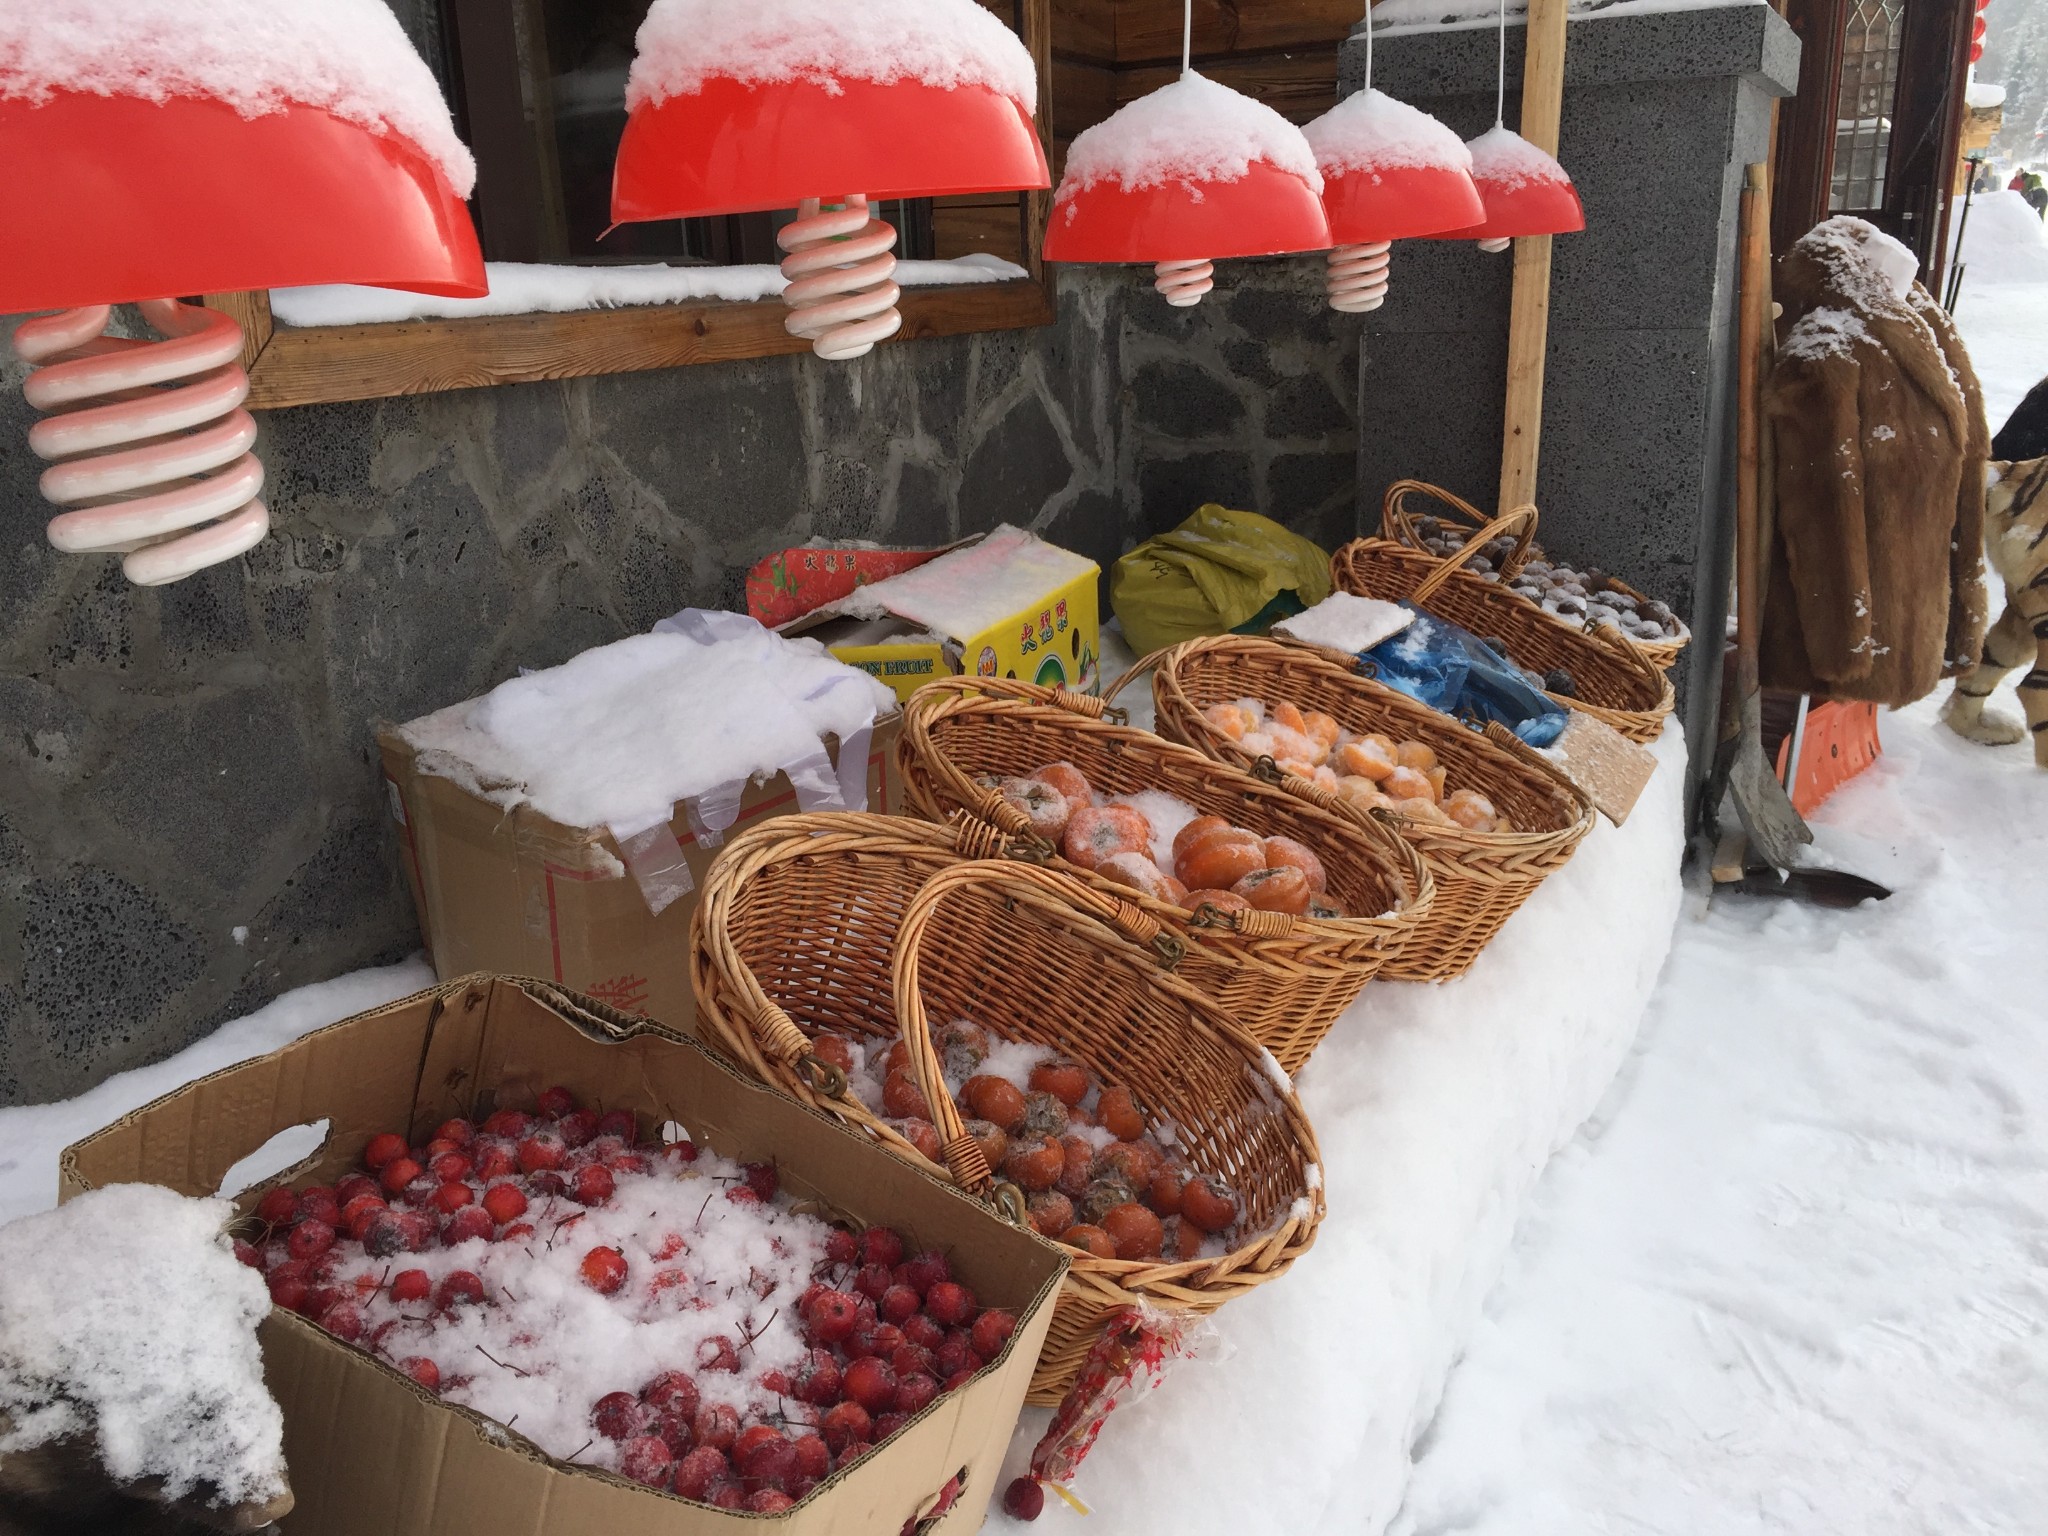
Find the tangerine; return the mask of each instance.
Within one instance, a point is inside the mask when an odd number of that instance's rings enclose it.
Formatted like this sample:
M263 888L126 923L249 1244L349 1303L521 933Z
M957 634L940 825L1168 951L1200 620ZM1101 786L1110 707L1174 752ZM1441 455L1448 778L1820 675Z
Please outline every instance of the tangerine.
M1312 892L1306 875L1300 869L1290 866L1260 868L1248 873L1232 888L1256 909L1305 916Z
M1147 851L1151 838L1150 824L1142 813L1127 804L1085 808L1072 814L1061 845L1064 857L1083 869L1095 870L1102 861L1118 853Z
M1267 867L1293 867L1302 871L1312 892L1320 893L1326 889L1327 882L1324 867L1318 855L1299 841L1285 836L1276 836L1265 839L1264 846Z

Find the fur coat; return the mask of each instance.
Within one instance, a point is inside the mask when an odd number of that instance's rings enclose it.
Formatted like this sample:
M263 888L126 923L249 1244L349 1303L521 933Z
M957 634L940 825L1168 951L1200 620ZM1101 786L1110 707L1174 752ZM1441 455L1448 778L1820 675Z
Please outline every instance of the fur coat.
M1761 646L1761 680L1769 688L1897 705L1915 700L1977 660L1987 619L1980 573L1988 435L1978 383L1950 319L1912 276L1917 264L1909 251L1862 220L1838 216L1809 231L1778 263L1775 292L1783 308L1778 359L1764 396L1776 453L1776 503Z

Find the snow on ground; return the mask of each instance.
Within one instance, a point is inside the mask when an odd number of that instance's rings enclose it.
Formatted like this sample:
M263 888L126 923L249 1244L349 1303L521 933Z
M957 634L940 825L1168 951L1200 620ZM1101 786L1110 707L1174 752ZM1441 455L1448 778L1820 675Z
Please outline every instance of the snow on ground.
M178 1087L236 1063L280 1048L310 1031L433 985L435 977L424 959L415 957L396 965L364 970L288 992L257 1012L226 1025L170 1059L111 1077L75 1099L49 1104L0 1108L0 1225L56 1205L58 1155L67 1146Z
M1557 1159L1526 1214L1509 1272L1418 1451L1399 1536L1548 1536L1603 1531L1698 1536L1762 1532L2036 1532L2048 1499L2048 1042L2033 963L2048 895L2048 783L2024 746L1991 750L1962 741L1935 723L1939 695L1883 720L1887 756L1819 811L1822 854L1896 887L1894 899L1847 912L1731 896L1683 920L1635 1056L1584 1135Z
M1987 418L1994 434L2031 387L2048 373L2048 228L2017 192L1977 193L1957 251L1965 270L1953 314L1984 390Z

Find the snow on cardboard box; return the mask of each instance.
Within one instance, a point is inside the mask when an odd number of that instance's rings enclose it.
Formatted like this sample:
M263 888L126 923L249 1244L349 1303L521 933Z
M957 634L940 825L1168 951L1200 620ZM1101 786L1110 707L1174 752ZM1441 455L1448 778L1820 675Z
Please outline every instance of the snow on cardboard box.
M785 634L805 634L822 642L833 656L878 678L902 700L935 678L967 674L1016 679L1092 693L1099 685L1098 565L1008 524L989 534L920 556L894 551L809 547L781 551L758 564L747 581L750 611Z
M688 610L646 634L588 651L559 667L522 675L479 697L378 733L389 808L426 946L441 980L481 971L551 978L621 1009L689 1031L694 1024L689 935L698 887L729 833L768 816L835 807L893 813L901 801L892 755L900 718L885 690L809 641L784 640L743 615Z
M735 1514L650 1491L612 1474L553 1461L517 1432L426 1392L400 1371L278 1308L260 1326L266 1381L284 1412L285 1452L296 1497L292 1536L569 1536L610 1530L688 1536L770 1530L785 1536L894 1536L925 1514L956 1475L965 1489L929 1532L965 1536L981 1526L1066 1269L1062 1253L915 1167L736 1072L687 1039L543 983L478 975L367 1012L177 1090L65 1150L59 1167L62 1199L115 1182L154 1182L191 1195L211 1195L229 1169L280 1131L326 1119L328 1136L312 1157L239 1197L246 1213L272 1185L329 1183L355 1165L371 1135L400 1126L416 1140L447 1118L532 1106L541 1089L562 1082L587 1103L636 1109L647 1122L679 1121L698 1144L740 1161L773 1161L785 1188L858 1222L888 1224L950 1255L956 1273L987 1303L1012 1308L1020 1321L1005 1353L782 1515Z

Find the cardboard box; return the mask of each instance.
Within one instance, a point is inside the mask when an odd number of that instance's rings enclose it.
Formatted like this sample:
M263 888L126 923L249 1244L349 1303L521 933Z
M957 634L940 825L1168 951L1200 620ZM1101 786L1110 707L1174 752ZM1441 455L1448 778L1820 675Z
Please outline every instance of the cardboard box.
M703 1536L766 1530L788 1536L896 1536L930 1508L947 1481L964 1471L964 1491L949 1512L919 1530L967 1536L982 1524L1067 1265L1060 1249L1006 1223L953 1188L798 1104L742 1077L692 1042L540 982L473 976L350 1019L174 1092L64 1151L59 1170L62 1198L113 1182L148 1181L194 1195L211 1193L234 1164L283 1129L327 1119L327 1140L311 1158L241 1198L245 1211L274 1183L328 1183L355 1163L369 1135L404 1126L416 1139L449 1115L484 1115L493 1105L528 1106L542 1087L560 1081L591 1101L682 1121L695 1139L734 1159L775 1161L786 1189L865 1223L885 1222L950 1253L955 1269L986 1303L1015 1309L1020 1323L1006 1351L965 1387L942 1396L902 1430L780 1516L727 1513L648 1490L605 1472L564 1466L503 1426L433 1397L399 1372L293 1314L274 1310L261 1329L266 1378L285 1415L285 1449L296 1499L286 1536L589 1536L592 1532Z
M694 888L655 913L609 831L566 826L523 804L509 813L449 778L419 771L413 747L389 727L378 738L389 805L427 950L443 981L481 971L549 978L629 1014L653 1018L685 1032L695 1027L690 972L690 928L696 893L724 841L703 843L680 807L670 825ZM901 717L893 714L876 723L869 747L868 809L894 814L902 800L893 754ZM796 792L785 774L746 786L730 836L763 818L797 810ZM840 745L828 737L826 749L836 764Z
M768 561L782 577L771 613L786 614L812 592L815 600L779 625L780 633L805 635L822 642L836 658L870 673L904 699L935 678L966 674L1017 679L1093 693L1100 684L1099 566L1010 526L939 552L872 585L862 578L877 557L871 552L796 549L781 552ZM1021 583L1000 578L1018 570L1032 573ZM847 573L855 556L867 563L850 578ZM992 589L1004 594L991 603L977 596Z

